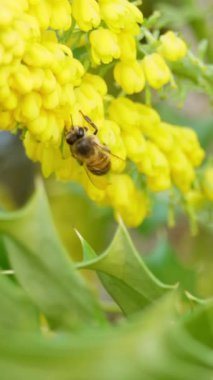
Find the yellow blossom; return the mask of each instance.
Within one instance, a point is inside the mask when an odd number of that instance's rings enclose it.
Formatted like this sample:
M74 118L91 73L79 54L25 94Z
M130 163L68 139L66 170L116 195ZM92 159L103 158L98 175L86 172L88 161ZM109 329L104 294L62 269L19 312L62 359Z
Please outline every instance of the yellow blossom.
M97 75L89 74L91 73L86 73L84 77L83 76L83 81L90 84L91 85L99 92L99 94L103 96L106 95L107 91L107 87L106 83L103 78Z
M31 66L42 67L46 68L50 67L51 64L53 60L53 54L45 47L42 44L38 43L33 43L28 49L23 58L23 62L28 65Z
M167 190L170 188L171 188L172 183L171 182L171 178L169 173L158 173L160 174L153 177L147 177L147 183L150 190L154 192L159 192Z
M170 169L169 162L167 158L163 152L153 143L147 140L146 145L146 149L142 158L141 157L141 161L137 163L138 170L154 180L155 178L155 182L156 184L158 179L160 183L166 183L165 178L168 178L170 173ZM163 176L164 180L160 180L161 176Z
M110 183L106 190L108 200L109 200L112 205L116 208L120 208L124 207L129 204L130 199L133 199L133 197L135 193L135 187L133 181L129 175L125 174L117 174L119 175L112 174L110 178Z
M135 188L134 196L129 202L128 204L123 207L121 207L115 208L115 217L121 217L126 224L130 227L136 227L141 224L149 212L149 204L148 200L146 196L143 192L136 189Z
M116 81L122 88L127 94L131 94L135 93L140 92L142 91L145 85L145 81L144 74L143 70L140 64L136 60L134 61L120 62L115 65L114 72L114 76Z
M153 130L152 133L149 133L149 136L152 141L165 153L167 153L171 151L175 146L175 140L171 130L173 127L170 125L164 122L160 122Z
M152 107L132 101L126 97L113 98L108 92L106 83L101 76L102 68L96 68L97 75L90 73L88 67L109 63L115 59L120 59L114 66L114 78L127 94L139 93L144 88L145 80L153 87L157 89L172 80L172 75L163 58L173 61L183 58L187 49L185 43L171 31L160 37L160 46L156 53L148 55L141 62L137 61L137 42L143 17L137 6L126 0L9 0L0 3L0 129L13 132L19 129L23 134L23 142L27 155L31 160L40 162L42 173L46 177L54 173L57 179L76 181L82 185L90 198L100 204L109 205L113 207L116 218L119 214L129 226L136 226L141 223L149 212L148 196L138 187L140 178L146 183L146 191L158 192L177 186L184 195L186 202L191 205L198 199L212 199L212 168L208 168L201 179L200 189L194 189L195 167L200 165L204 157L204 152L200 145L195 132L188 128L176 126L162 122L158 113ZM89 172L71 154L70 147L64 135L74 126L86 126L88 135L94 133L94 129L83 117L79 111L90 117L97 127L97 139L108 148L111 165L110 171L105 176L96 176ZM60 43L58 37L65 41L68 33L62 33L71 27L71 15L77 22L69 33L68 42ZM132 167L136 171L134 179L130 175ZM90 42L90 51L86 50L87 38ZM75 53L80 46L83 53L79 55ZM83 65L80 61L84 54Z
M204 172L203 181L202 179L202 184L203 190L205 195L208 200L213 201L213 167L209 166Z
M73 0L72 3L72 14L76 21L80 29L84 31L88 31L92 29L97 27L100 23L101 19L100 16L100 12L98 3L94 0Z
M190 189L195 178L195 173L193 167L185 155L181 150L181 149L177 147L176 149L169 153L168 157L171 170L171 174L173 183L184 193L190 190Z
M193 189L184 194L184 198L187 204L187 208L189 207L195 210L199 210L204 205L205 201L205 196L203 192L201 190L197 189Z
M204 151L201 147L197 136L195 132L191 128L181 127L176 126L171 128L171 132L177 142L192 164L195 167L200 165L203 160L205 155Z
M181 59L186 55L187 51L187 47L184 41L180 38L173 32L169 31L163 35L159 38L161 43L159 49L158 47L158 52L166 59L170 61L176 61Z
M135 34L139 31L137 23L142 23L143 19L143 16L139 9L133 4L132 4L127 0L99 0L101 15L102 18L110 29L117 32L127 30Z
M68 0L63 0L59 1L52 1L51 15L50 18L50 27L53 29L68 30L71 26L71 6Z
M126 130L127 132L132 129L130 128L138 127L140 123L140 115L134 105L134 102L127 98L123 97L118 97L120 98L114 99L112 100L108 109L109 114L110 118L111 119L118 123L120 127L122 130Z
M146 153L146 141L143 136L141 132L138 128L134 128L129 131L130 132L124 131L122 133L122 138L124 142L126 149L128 158L135 162L140 162Z
M13 117L11 113L12 112L5 111L1 111L0 109L0 129L3 130L9 130L7 131L13 130L13 129L15 126L15 120L14 122Z
M91 53L93 62L98 65L102 62L106 64L110 62L114 59L116 59L120 57L120 48L118 42L118 38L116 34L108 29L102 28L97 29L91 32L89 37L91 46Z
M155 111L152 107L139 103L133 103L135 109L138 114L139 120L138 126L141 130L145 136L150 137L153 135L156 135L156 131L158 126L160 122L160 117L156 110Z
M99 123L99 120L104 118L103 117L104 112L103 105L103 100L101 95L100 94L92 84L88 83L87 79L85 78L82 82L80 86L75 89L76 102L75 109L73 113L73 118L76 123L80 117L84 124L86 122L82 120L81 114L80 116L79 110L83 111L83 112L91 118L95 123Z
M22 114L24 119L31 120L32 120L38 117L39 115L42 102L41 97L38 93L31 92L31 93L24 96L20 105Z
M171 81L171 73L169 68L164 60L159 54L155 53L143 57L145 58L142 61L142 66L144 70L145 76L146 79L150 86L154 88L154 89L158 89L162 87L164 85Z
M136 48L136 41L134 36L127 32L122 32L118 34L118 41L120 48L120 60L123 61L132 61L136 60L137 53Z
M120 215L124 221L126 223L130 226L135 226L141 223L147 214L148 212L148 204L147 199L142 191L139 191L135 186L130 176L126 174L119 174L117 175L111 175L110 179L110 183L106 189L106 193L108 201L112 204L115 210L116 215Z
M125 169L126 163L126 157L127 155L125 145L122 137L120 131L118 124L111 120L106 120L106 118L103 122L101 127L98 132L98 136L100 139L100 141L110 149L111 171L114 172L121 172Z

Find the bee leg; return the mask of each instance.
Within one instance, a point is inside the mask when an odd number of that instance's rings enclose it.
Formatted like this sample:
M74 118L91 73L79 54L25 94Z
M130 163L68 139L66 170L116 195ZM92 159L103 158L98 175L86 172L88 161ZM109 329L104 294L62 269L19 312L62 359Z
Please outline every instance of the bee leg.
M81 110L79 111L83 117L95 130L94 135L96 135L98 131L98 128L97 127L88 116L84 115L82 111Z

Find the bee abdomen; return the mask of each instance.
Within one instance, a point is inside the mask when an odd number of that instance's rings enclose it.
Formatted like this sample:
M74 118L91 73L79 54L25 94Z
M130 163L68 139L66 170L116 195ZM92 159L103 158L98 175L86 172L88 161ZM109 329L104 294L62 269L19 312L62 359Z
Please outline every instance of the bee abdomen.
M106 159L98 163L98 166L93 164L87 164L87 167L89 171L95 175L100 176L105 174L108 173L111 167L111 163L110 160Z

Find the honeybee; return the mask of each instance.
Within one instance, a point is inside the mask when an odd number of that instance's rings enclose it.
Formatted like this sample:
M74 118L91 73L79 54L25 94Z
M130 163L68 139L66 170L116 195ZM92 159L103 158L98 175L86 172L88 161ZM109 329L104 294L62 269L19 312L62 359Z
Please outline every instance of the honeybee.
M75 126L67 133L65 137L67 142L70 146L71 153L74 158L76 158L80 165L85 165L86 169L93 174L97 176L101 176L109 172L111 166L110 151L108 147L101 144L97 136L98 129L97 127L88 116L84 115L82 111L79 111L85 120L93 127L94 131L92 135L87 135L88 128L84 126Z

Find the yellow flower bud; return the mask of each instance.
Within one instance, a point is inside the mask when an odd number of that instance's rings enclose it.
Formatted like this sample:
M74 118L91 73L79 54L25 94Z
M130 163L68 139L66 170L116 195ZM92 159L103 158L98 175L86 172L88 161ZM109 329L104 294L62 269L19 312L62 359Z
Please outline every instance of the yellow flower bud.
M8 49L12 47L16 44L19 37L18 33L17 32L9 28L4 31L1 32L0 39L1 43Z
M27 131L24 136L23 142L27 156L32 160L35 161L40 160L41 154L40 154L42 149L41 148L41 144L35 140L31 133L28 131Z
M0 27L4 27L10 24L11 24L12 20L13 20L14 14L12 10L6 3L5 4L1 4L0 21Z
M107 29L103 28L98 29L91 32L89 37L91 46L91 52L92 58L94 63L98 65L102 62L106 64L112 61L114 58L117 59L120 57L120 48L118 43L118 39L117 35L113 32Z
M120 48L120 60L125 61L132 61L136 60L137 53L136 48L136 44L135 37L133 36L129 33L125 32L121 32L118 36L118 40Z
M168 158L171 170L172 181L174 182L174 183L183 193L188 192L195 178L195 173L192 166L187 158L183 152L178 148L177 148L168 153Z
M143 15L137 7L126 0L99 0L101 15L102 18L110 29L116 32L124 31L127 30L137 34L138 28L137 23L142 23L143 19Z
M58 163L60 159L60 155L59 150L50 145L45 147L42 152L41 160L42 166L41 164L42 172L42 173L46 178L50 176L56 169Z
M150 177L156 177L154 178L160 177L160 175L168 176L170 172L169 163L167 158L161 150L153 143L147 140L146 145L146 150L144 155L140 162L137 163L138 170Z
M41 99L40 95L34 92L32 92L24 96L21 104L21 108L23 117L27 119L27 120L31 120L35 119L39 116L41 104Z
M52 109L56 108L59 104L60 100L60 92L59 87L60 89L59 85L54 91L46 95L43 99L43 107L46 109Z
M71 57L67 57L61 65L60 70L55 74L58 80L61 84L64 84L70 82L75 86L80 85L82 76L83 76L84 72L84 68L82 64L78 60Z
M171 132L178 144L186 155L188 159L189 159L193 166L199 166L202 162L204 158L205 154L204 150L201 147L197 136L195 132L190 128L183 127L173 126L171 130Z
M166 123L162 122L154 128L151 134L149 134L150 139L164 152L166 153L171 151L175 146L175 140L171 132L171 130L172 126Z
M42 110L37 118L36 118L28 123L28 127L31 133L31 137L34 136L40 138L40 136L47 128L48 123L48 119L47 112Z
M144 193L135 189L134 195L133 195L132 199L129 199L129 203L122 207L116 207L115 210L115 217L116 217L120 216L123 220L126 225L130 227L136 227L141 224L148 213L148 200Z
M8 130L8 131L13 129L14 128L16 123L15 122L13 119L11 112L4 111L0 111L0 130Z
M45 71L44 69L44 79L42 85L40 89L40 92L46 94L51 92L55 89L56 85L56 79L54 75L50 69L46 69Z
M140 130L136 128L132 128L129 132L123 131L122 134L122 138L126 147L127 155L133 162L140 162L142 159L145 153L146 149L146 141L143 136Z
M95 122L98 120L103 118L104 111L103 106L103 102L102 97L96 89L90 84L86 82L82 82L82 83L79 87L75 89L76 101L77 102L76 107L76 112L78 116L80 115L79 110L81 110L86 114Z
M211 201L213 201L213 167L209 167L205 170L202 184L203 190L204 192L206 197Z
M92 29L97 27L100 23L101 19L100 16L100 12L98 3L94 0L73 0L72 3L72 14L76 21L80 29L84 31L88 31Z
M138 126L146 137L151 137L154 135L156 135L156 131L160 123L160 117L156 110L155 110L151 107L143 104L137 103L135 103L135 109L138 114L139 118L139 121Z
M111 119L118 123L121 129L126 131L128 132L132 129L130 128L138 127L140 124L140 115L135 106L134 102L129 99L124 97L120 97L120 98L113 99L111 102L108 110L110 118Z
M52 53L46 48L42 45L38 43L33 43L28 49L23 58L23 62L30 66L42 67L46 68L50 67L51 64L54 58L53 57Z
M184 194L184 198L188 206L192 207L195 211L196 209L198 210L203 207L203 206L205 202L205 197L203 193L199 190L195 189L196 190L191 190L188 192Z
M17 91L18 93L23 94L27 93L31 91L32 91L33 86L33 82L31 74L27 66L21 64L13 75L11 79L11 87Z
M150 190L154 192L159 192L167 190L172 187L171 180L169 173L160 173L159 171L159 175L157 175L154 177L147 177L147 183Z
M50 24L51 28L55 29L66 30L70 28L71 26L71 7L68 1L66 0L62 0L64 1L57 2L53 2L51 10Z
M6 110L13 110L17 108L18 104L18 97L16 93L12 92L11 92L9 96L5 99L4 98L3 105Z
M113 172L120 172L124 170L126 164L125 159L126 161L126 150L124 145L123 140L120 135L120 129L119 127L114 121L110 120L104 120L104 121L101 127L98 132L98 138L99 136L101 142L107 146L110 150L111 170Z
M164 85L171 81L171 73L169 68L164 60L159 54L155 53L143 57L145 58L142 61L142 66L144 70L146 80L150 85L152 87L155 89L159 89L160 88Z
M112 205L116 208L119 208L124 207L129 204L131 198L132 199L133 199L135 192L135 187L131 177L126 174L114 174L110 176L110 183L106 190L107 197Z
M169 31L163 35L159 38L161 43L159 49L158 47L158 52L166 59L170 61L176 61L181 59L186 55L187 51L187 47L184 41L180 38L173 32Z
M122 88L127 94L131 94L135 93L140 92L142 91L145 85L145 79L143 70L140 64L136 61L129 61L127 62L120 62L115 65L114 72L114 76L116 81Z
M68 83L64 86L62 88L60 96L60 105L69 107L69 109L71 112L75 104L76 100L74 89L72 85Z
M39 68L33 68L31 67L29 71L30 71L30 75L32 83L33 89L36 90L40 89L41 88L43 83L45 79L45 71L43 69Z
M37 20L42 30L43 29L47 29L50 25L51 6L51 4L47 1L40 1L35 4L32 4L30 11L31 15L35 17L32 17Z
M89 74L91 73L86 73L84 76L83 80L84 82L89 84L93 86L99 93L99 94L103 96L107 94L107 87L106 83L103 78L97 75Z

